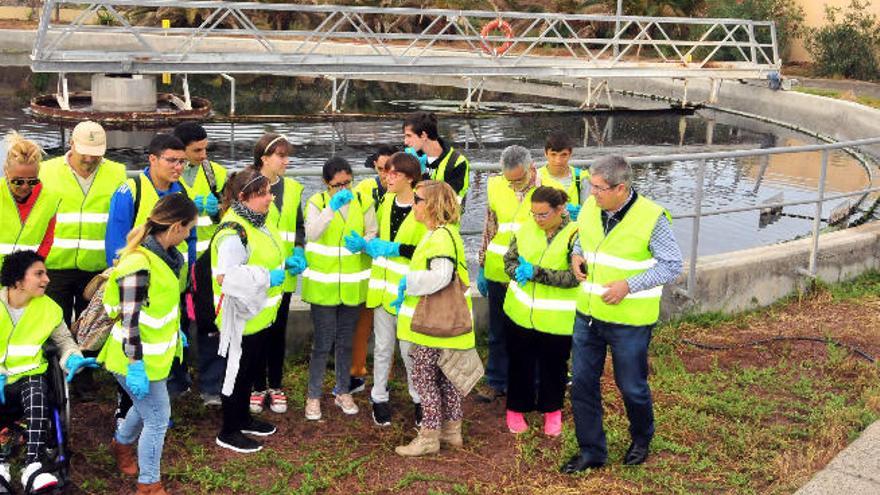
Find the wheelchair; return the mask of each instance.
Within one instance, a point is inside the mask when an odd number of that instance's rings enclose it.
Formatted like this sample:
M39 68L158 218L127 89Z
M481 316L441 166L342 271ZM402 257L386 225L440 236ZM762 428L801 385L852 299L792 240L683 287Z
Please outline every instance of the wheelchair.
M39 457L44 466L28 479L23 494L63 494L70 483L69 469L71 452L68 445L70 422L70 404L68 386L65 373L59 362L59 354L47 346L43 348L49 365L44 375L47 382L49 417L49 426L45 440L43 451ZM0 405L0 448L9 462L23 457L22 451L26 443L26 426L23 420L24 411L20 406ZM41 473L52 473L58 480L58 484L36 492L32 490L34 478ZM0 476L0 493L16 494L20 493L7 483Z

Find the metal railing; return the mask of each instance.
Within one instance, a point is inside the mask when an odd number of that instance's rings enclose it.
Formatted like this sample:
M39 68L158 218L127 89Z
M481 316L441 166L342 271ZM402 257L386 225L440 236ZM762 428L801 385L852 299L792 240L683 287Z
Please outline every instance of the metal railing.
M356 78L358 74L414 74L478 77L653 77L762 78L781 67L774 23L739 19L680 18L405 8L386 8L197 0L45 0L32 57L32 67L35 72L138 73L249 73L349 77ZM53 22L52 11L61 4L82 8L80 15L67 25ZM195 20L194 27L161 27L163 18L173 25ZM122 35L110 42L106 34Z

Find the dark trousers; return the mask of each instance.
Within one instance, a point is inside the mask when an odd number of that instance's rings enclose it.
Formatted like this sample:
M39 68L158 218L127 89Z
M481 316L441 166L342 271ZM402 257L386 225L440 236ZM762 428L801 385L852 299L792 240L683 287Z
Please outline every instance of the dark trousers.
M602 423L603 413L600 384L606 358L607 346L611 348L615 382L622 396L630 426L629 431L633 442L640 445L648 445L653 437L655 427L651 394L647 379L648 373L648 347L651 339L653 326L632 326L609 323L578 314L575 322L573 340L573 372L571 399L577 439L582 454L592 461L603 462L607 460L606 438Z
M231 396L221 395L223 416L221 434L230 434L240 430L249 424L251 417L249 410L249 399L258 368L265 365L265 359L263 355L266 349L266 339L267 335L265 330L249 335L242 336L242 352L238 371L233 390Z
M291 293L285 292L283 296L274 321L270 327L262 332L266 332L265 364L257 369L254 385L254 389L258 391L264 391L268 388L275 389L280 389L282 384L283 366L285 358L286 344L286 331L290 307Z
M508 284L488 280L489 325L488 334L488 343L489 351L485 374L487 384L496 391L507 392L509 362L506 338L506 328L512 324L503 309L504 302Z
M567 335L556 335L524 328L511 321L507 331L507 337L509 360L507 409L518 412L540 411L545 413L556 411L562 408L567 378L568 360L571 351L572 337ZM536 384L536 373L539 379Z
M65 323L70 327L74 312L77 316L82 313L90 301L83 297L83 291L90 280L101 272L92 272L75 269L61 269L57 270L48 270L47 274L50 280L45 293L61 307Z
M213 330L202 331L202 327L197 324L196 340L197 344L198 387L201 395L206 396L211 395L219 397L225 375L226 359L218 354L220 335L212 321L211 325Z

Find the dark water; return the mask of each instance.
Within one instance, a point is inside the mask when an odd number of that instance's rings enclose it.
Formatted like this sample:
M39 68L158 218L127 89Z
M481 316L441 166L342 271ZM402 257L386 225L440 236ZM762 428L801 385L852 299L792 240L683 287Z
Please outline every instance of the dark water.
M685 116L674 113L628 113L616 114L544 113L537 110L557 110L561 107L540 102L499 104L499 109L527 111L520 114L467 119L460 115L441 119L441 134L474 162L496 163L503 147L516 143L530 148L537 162L543 158L543 140L550 131L565 130L580 143L573 157L584 159L615 152L627 156L670 153L703 150L709 144L726 149L788 146L815 142L808 137L705 110ZM232 168L250 164L253 144L265 132L285 133L296 146L291 168L316 168L334 153L349 159L356 171L363 171L364 158L380 143L402 143L401 121L397 118L378 118L360 121L270 122L256 124L206 123L211 143L210 158ZM703 210L759 204L782 192L786 201L814 197L818 174L819 154L707 161ZM781 218L768 225L760 225L758 211L703 218L698 254L713 254L788 240L809 234L812 221L798 216L812 216L814 206L786 207ZM640 192L659 201L675 215L689 213L694 209L696 162L667 162L638 167L635 185ZM62 154L69 131L57 125L35 122L18 106L7 104L0 108L0 133L15 129L40 143L50 155ZM413 100L409 94L381 99L358 93L348 101L368 103L351 105L353 110L405 111L414 107L445 108L459 105L453 93L448 92L435 99ZM109 131L110 157L123 162L133 169L144 166L145 147L155 130ZM485 211L485 173L473 174L463 226L469 251L477 250ZM844 153L834 153L829 171L829 191L861 190L869 181L863 166ZM285 96L276 89L246 91L247 110L265 114L280 107L264 101ZM674 230L686 255L690 250L691 220L674 221ZM323 187L317 177L302 177L309 195ZM309 101L309 108L319 99L313 96ZM5 156L5 147L0 146L0 156Z

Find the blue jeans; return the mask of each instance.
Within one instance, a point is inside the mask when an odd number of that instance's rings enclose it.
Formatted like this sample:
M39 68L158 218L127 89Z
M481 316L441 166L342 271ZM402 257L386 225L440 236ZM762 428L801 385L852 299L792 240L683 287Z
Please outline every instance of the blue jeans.
M126 384L124 375L114 375L119 383L132 399L133 405L129 410L124 420L118 428L115 434L116 441L121 444L130 445L137 441L138 468L139 466L138 482L144 484L160 482L160 466L165 436L168 426L171 410L166 380L150 381L150 390L148 395L141 399L134 397Z
M353 333L362 307L345 305L331 306L311 304L311 315L314 328L313 343L309 367L308 398L314 399L322 397L322 388L330 351L335 350L334 366L335 372L335 386L332 392L337 395L349 393Z
M499 392L507 392L509 359L507 346L506 331L509 319L503 308L507 287L507 283L488 281L488 313L489 318L488 341L489 353L485 372L486 382L490 387Z
M571 391L571 399L577 439L582 455L592 461L604 463L607 459L606 437L603 427L603 413L600 383L606 357L606 349L610 345L615 381L623 399L630 425L629 430L633 444L649 445L654 433L654 418L651 394L647 379L648 371L647 353L652 334L653 325L645 326L632 326L609 323L593 319L578 313L574 326L573 343L573 375Z

